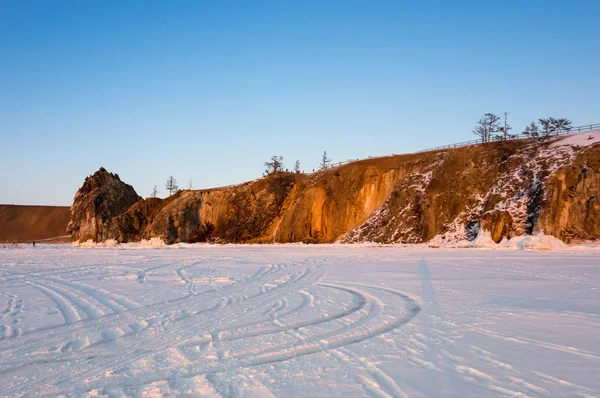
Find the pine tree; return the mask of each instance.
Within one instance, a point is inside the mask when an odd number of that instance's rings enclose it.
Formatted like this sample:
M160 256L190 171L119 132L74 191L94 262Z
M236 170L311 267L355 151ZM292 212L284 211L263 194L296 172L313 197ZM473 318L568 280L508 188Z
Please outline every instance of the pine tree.
M572 125L570 120L566 118L560 118L558 119L554 119L554 126L555 130L557 133L563 131L569 131L572 127Z
M531 122L528 126L526 126L523 132L524 135L528 136L528 138L536 138L538 137L540 132L539 128L535 122Z
M178 185L176 179L172 176L170 176L165 183L165 188L169 191L169 195L171 195L178 190Z
M557 120L552 117L548 117L550 118L541 118L540 117L539 122L541 126L541 138L544 139L550 137L555 131L555 121Z
M328 158L327 153L325 150L324 152L321 159L320 168L323 169L327 168L330 164L332 159Z

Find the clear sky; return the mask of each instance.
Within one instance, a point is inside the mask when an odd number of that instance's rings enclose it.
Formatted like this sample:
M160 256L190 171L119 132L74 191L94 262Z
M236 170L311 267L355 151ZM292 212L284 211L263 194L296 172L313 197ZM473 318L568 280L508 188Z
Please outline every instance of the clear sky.
M324 149L334 161L407 152L475 138L470 132L482 113L510 111L510 122L518 133L529 121L548 116L569 117L575 125L600 122L600 1L536 1L347 1L56 1L0 0L0 203L68 205L86 176L103 166L134 186L140 196L148 196L156 183L165 197L164 181L172 174L183 187L206 188L243 182L262 176L264 162L272 155L281 155L290 169L297 158L306 172L316 168Z

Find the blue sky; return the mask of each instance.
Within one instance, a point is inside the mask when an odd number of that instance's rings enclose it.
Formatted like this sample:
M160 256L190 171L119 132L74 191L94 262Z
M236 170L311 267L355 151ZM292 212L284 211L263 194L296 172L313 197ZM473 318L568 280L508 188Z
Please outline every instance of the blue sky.
M264 162L272 155L281 155L290 169L297 158L306 171L316 168L324 149L334 161L414 151L433 146L473 139L471 129L484 112L510 112L510 121L517 132L538 117L569 117L575 125L600 122L600 56L599 1L168 1L54 1L0 0L0 185L0 203L68 205L86 176L103 166L134 186L140 195L148 196L156 183L165 197L164 181L172 174L183 187L192 179L194 188L207 188L238 183L261 176Z

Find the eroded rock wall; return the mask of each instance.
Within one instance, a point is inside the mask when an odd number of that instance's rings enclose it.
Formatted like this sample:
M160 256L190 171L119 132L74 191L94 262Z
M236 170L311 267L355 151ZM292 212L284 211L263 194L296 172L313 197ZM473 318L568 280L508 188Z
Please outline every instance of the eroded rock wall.
M596 239L600 239L600 144L578 155L573 163L558 170L552 174L544 185L545 193L537 228L566 242Z
M473 240L481 228L496 242L515 236L542 231L568 242L590 239L600 239L600 216L598 212L600 187L599 180L600 144L581 147L561 144L561 139L543 143L523 141L477 146L441 152L435 160L420 159L423 165L405 178L399 180L392 194L381 207L374 212L364 224L350 231L343 239L348 242L371 241L385 243L397 242L408 243L426 242L435 237L441 241Z
M96 173L86 178L82 186L75 195L74 202L71 208L71 217L66 232L72 235L72 240L83 242L91 239L97 242L109 239L109 230L111 219L124 213L134 204L141 199L131 185L122 182L117 174L110 173L101 167Z
M600 239L600 144L583 147L546 142L511 141L441 151L364 160L307 175L282 173L240 185L210 190L180 191L168 198L139 200L130 187L101 170L87 181L75 198L70 226L77 240L112 238L122 242L159 237L168 243L185 242L296 242L319 243L339 241L349 242L420 243L435 239L443 241L473 240L483 229L496 241L542 230L565 241Z

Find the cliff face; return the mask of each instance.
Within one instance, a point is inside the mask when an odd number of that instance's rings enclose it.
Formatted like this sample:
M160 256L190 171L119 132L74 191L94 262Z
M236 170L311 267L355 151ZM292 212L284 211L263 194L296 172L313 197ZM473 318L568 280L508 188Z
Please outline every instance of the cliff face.
M517 141L418 154L386 157L355 162L309 175L282 173L237 186L211 190L181 191L166 199L151 198L108 212L99 217L86 194L78 194L73 207L88 209L75 215L86 214L85 231L96 228L95 234L77 234L97 240L111 238L123 242L159 237L168 243L205 241L226 242L360 242L365 241L415 243L426 242L434 238L441 241L473 240L482 228L496 241L541 230L565 241L600 239L600 143L600 133L594 133L589 141L573 136L541 144L527 141Z
M169 244L181 242L201 242L210 241L241 242L252 241L265 242L270 240L263 236L273 223L280 208L276 203L275 196L269 188L269 179L224 189L196 191L189 190L179 191L166 199L152 198L138 201L121 214L110 219L108 237L122 243L144 239L159 238Z
M598 175L600 168L600 145L594 143L600 141L600 134L596 133L588 146L579 146L571 143L589 144L572 136L543 144L519 141L463 148L438 153L438 159L421 159L423 166L406 178L401 179L390 197L364 224L351 230L343 239L349 242L366 241L415 243L428 241L437 236L438 241L474 240L481 228L489 233L494 241L499 242L505 238L542 231L568 242L574 240L599 239L598 197L600 193Z
M136 193L133 187L121 181L118 175L110 173L101 167L94 175L86 178L82 186L75 195L74 202L71 208L71 217L66 232L72 235L72 240L81 242L89 240L102 241L109 238L109 227L111 219L123 213L141 198Z
M600 238L600 144L580 154L572 164L558 170L549 177L545 185L545 194L538 223L538 228L542 229L547 233L568 242L574 239L583 239L588 240Z

